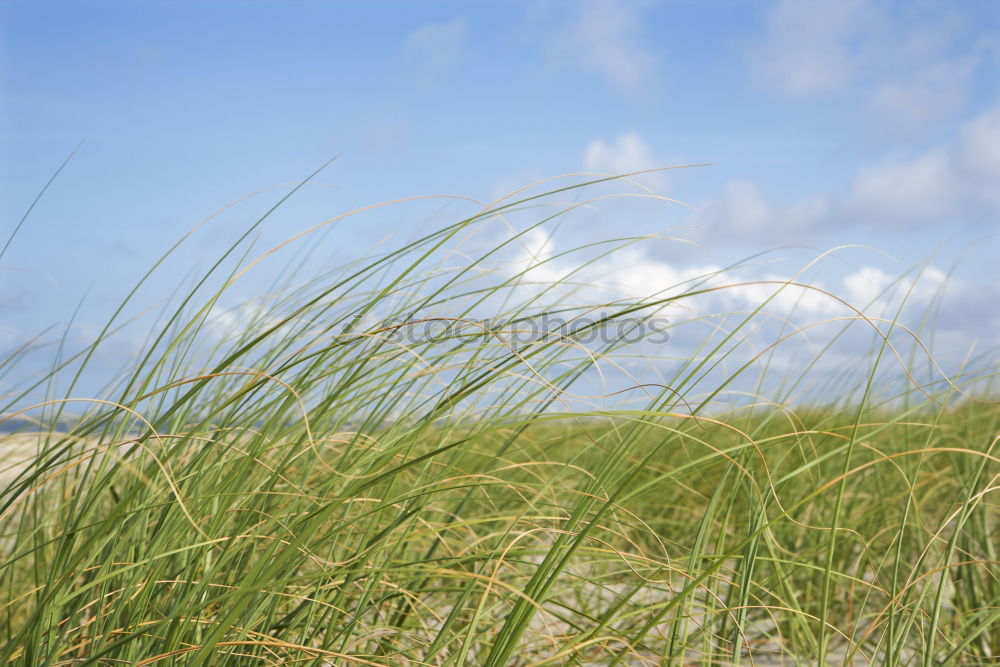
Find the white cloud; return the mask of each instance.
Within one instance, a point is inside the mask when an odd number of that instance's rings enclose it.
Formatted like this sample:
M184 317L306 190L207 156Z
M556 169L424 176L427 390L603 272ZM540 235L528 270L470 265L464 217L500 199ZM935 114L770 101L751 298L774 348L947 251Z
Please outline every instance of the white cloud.
M510 265L511 272L522 275L522 280L534 283L544 284L555 283L563 279L566 274L570 271L570 267L551 261L554 245L550 236L546 231L537 228L529 231L520 239L520 253Z
M529 290L538 291L565 280L572 274L573 285L549 293L549 297L564 303L600 304L622 299L677 296L695 289L715 288L708 292L684 300L679 304L690 313L720 313L746 311L767 302L766 310L772 314L795 315L808 321L830 317L851 316L854 312L835 297L842 299L851 306L873 314L892 313L905 300L912 312L920 313L947 283L951 299L964 297L962 285L932 265L917 274L900 277L875 266L863 266L842 276L833 288L817 278L805 279L757 267L728 272L715 263L675 264L651 256L646 247L633 245L620 249L611 255L588 264L583 272L574 272L581 262L572 255L554 259L557 248L551 236L537 228L523 237L521 253L507 269L513 274L519 274ZM571 293L574 299L564 298Z
M962 131L960 142L961 161L964 175L977 179L990 181L994 187L1000 175L1000 105L968 122Z
M649 147L639 135L633 131L619 136L611 142L607 142L602 138L594 139L587 147L584 154L584 167L588 170L612 174L620 174L663 166L655 160Z
M638 298L679 292L683 284L698 278L717 279L710 277L719 271L719 267L711 264L679 268L649 256L643 247L629 246L621 248L609 256L587 263L583 271L573 273L584 261L573 254L555 258L556 246L552 236L544 230L535 228L520 237L519 252L508 265L507 269L511 274L520 275L522 280L535 285L529 289L537 289L566 280L571 273L574 285L566 285L566 291L572 291L577 300L590 304L599 304L623 298ZM585 289L580 288L581 282L590 286Z
M860 309L893 309L905 299L911 306L923 306L940 291L948 280L947 274L935 267L927 267L920 275L898 278L877 267L865 266L845 276L842 280L845 290L842 297L850 304ZM957 282L951 281L950 285L953 292L961 288Z
M955 180L952 155L947 150L935 149L911 159L891 159L875 165L861 166L857 173L848 198L848 209L857 216L872 219L896 222L923 222L937 220L955 210L960 193Z
M467 39L469 29L467 20L462 17L456 17L446 21L426 23L413 30L404 41L404 56L408 65L417 68L424 83L429 84L438 80L447 68L460 59Z
M874 138L909 141L966 108L979 66L989 62L997 48L990 39L975 38L970 19L962 14L961 4L893 3L870 0L778 0L766 12L765 27L750 49L751 75L765 88L792 98L838 93L856 97Z
M559 295L572 293L575 301L590 304L606 303L621 299L676 296L694 289L721 288L684 301L683 306L686 310L698 312L725 312L753 308L770 298L770 310L788 313L794 311L802 315L819 316L848 313L846 309L834 299L817 290L793 285L782 288L780 284L789 278L773 272L728 274L718 265L710 263L679 265L650 256L645 247L633 245L622 248L611 255L589 263L584 271L573 273L581 261L572 255L553 259L557 248L550 234L536 228L523 236L518 256L510 264L508 270L513 274L520 275L529 290L538 291L565 280L571 275L574 284L548 294L552 298L561 298L564 304L572 301ZM822 283L814 281L813 286L822 289Z
M814 280L807 286L792 284L783 286L778 283L789 281L789 277L773 273L767 273L742 281L749 284L739 284L721 291L719 296L726 307L733 309L751 309L770 299L769 310L784 313L794 313L811 317L826 317L847 312L841 304L826 294L824 283Z
M595 270L602 275L602 282L606 290L618 297L633 298L655 295L662 296L682 293L692 281L706 280L709 284L717 284L721 279L719 267L710 264L681 267L650 257L644 249L632 246L624 249L604 261Z
M978 59L972 57L947 60L916 68L908 76L890 78L877 84L871 94L870 106L880 128L887 128L900 137L911 137L951 116L962 108L966 102Z
M752 51L751 60L754 75L763 86L791 96L799 96L831 92L842 89L854 79L860 67L867 28L875 21L876 9L864 0L781 0L773 5L766 18L766 30L761 43Z
M567 62L580 69L599 75L620 92L636 97L651 86L656 79L657 58L642 45L641 30L641 17L636 3L617 2L613 0L591 0L581 3L581 9L575 20L558 32L552 44L557 59Z
M845 212L850 217L888 224L943 223L955 218L989 218L1000 215L1000 195L996 184L1000 182L1000 105L966 123L954 141L908 158L894 158L859 169L847 198Z
M893 279L891 275L876 267L862 267L862 268L846 276L843 281L846 291L845 299L857 307L862 308L875 301L889 285Z
M831 207L830 199L824 195L814 195L786 206L778 205L753 181L737 180L727 183L717 195L704 206L696 221L710 233L724 232L747 233L773 232L779 235L813 227L829 218Z
M792 230L802 230L814 228L830 220L830 216L833 209L833 204L830 197L824 194L813 194L792 203L783 210L781 219L785 222L785 229Z
M259 331L278 324L282 321L281 317L269 312L267 303L259 299L252 299L231 307L224 307L217 305L208 313L205 322L205 330L208 335L217 340L237 339L252 331Z
M725 272L718 264L686 260L666 261L653 255L649 245L630 245L611 255L587 263L573 254L557 256L564 249L547 233L537 228L525 235L523 253L511 268L512 273L527 270L525 288L538 305L558 303L562 308L595 307L625 299L661 298L689 294L661 307L656 316L668 318L677 328L671 331L671 354L697 354L706 337L706 328L722 333L752 310L763 305L763 310L744 331L748 346L736 355L750 354L801 327L804 333L781 344L782 358L791 364L813 361L814 345L856 315L855 308L870 316L894 318L914 331L918 330L933 300L948 283L936 335L959 345L937 347L947 355L967 345L972 335L995 333L1000 319L968 318L971 312L989 313L997 291L970 290L932 265L918 274L899 275L878 266L864 265L852 271L840 272L841 264L825 262L823 269L828 282L817 277L812 269L806 277L794 270L783 273L772 266L749 266ZM839 345L846 361L868 351L877 338L867 325L856 323L854 334L844 337ZM910 340L904 332L898 330L893 344L903 351ZM830 321L834 327L814 329L809 325ZM798 352L806 353L801 362L793 362ZM572 284L559 283L572 273ZM584 272L573 272L583 263ZM787 284L791 280L806 285Z
M775 210L771 203L757 184L751 181L739 180L727 183L718 195L704 207L699 218L700 224L714 231L722 229L746 232L758 231L775 225Z
M767 234L773 239L795 233L816 230L826 226L877 226L885 228L948 223L962 220L983 224L995 224L1000 214L1000 116L1000 105L962 125L953 141L910 155L892 155L878 162L860 165L846 191L835 197L819 193L786 204L777 202L755 182L742 180L730 181L703 206L694 221L706 233Z

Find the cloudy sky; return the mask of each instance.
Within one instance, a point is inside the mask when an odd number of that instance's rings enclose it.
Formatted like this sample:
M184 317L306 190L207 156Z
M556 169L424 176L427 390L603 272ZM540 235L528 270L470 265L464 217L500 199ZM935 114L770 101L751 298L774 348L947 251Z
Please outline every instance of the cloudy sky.
M992 0L949 2L850 0L563 2L156 2L9 0L0 5L0 156L3 170L0 208L5 239L51 175L80 142L84 142L34 210L0 262L0 343L7 349L52 325L64 326L84 296L74 335L85 336L167 246L211 212L245 195L279 185L209 223L183 256L197 264L269 206L288 185L338 155L312 186L270 220L264 233L278 240L353 207L409 195L452 193L488 200L533 180L570 172L616 173L672 165L708 165L644 177L644 184L687 205L626 206L582 219L567 233L534 237L535 255L555 252L563 243L609 235L666 234L689 240L632 249L620 285L656 286L774 248L757 277L788 277L822 251L853 243L809 278L853 302L870 302L897 276L925 271L916 298L928 299L951 274L940 335L955 349L993 344L1000 333L1000 4ZM406 235L458 210L401 209L331 233L339 258L351 259L393 233ZM826 315L818 301L804 310Z

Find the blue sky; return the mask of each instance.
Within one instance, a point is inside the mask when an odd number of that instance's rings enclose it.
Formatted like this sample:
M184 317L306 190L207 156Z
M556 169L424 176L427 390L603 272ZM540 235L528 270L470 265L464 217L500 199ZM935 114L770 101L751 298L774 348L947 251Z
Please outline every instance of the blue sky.
M847 250L817 281L855 301L921 261L931 259L930 281L939 281L959 258L940 335L954 348L994 343L1000 330L1000 281L995 268L1000 244L1000 3L990 0L955 2L804 1L354 2L60 2L8 0L0 6L0 149L2 226L7 234L58 165L81 141L85 142L34 212L0 264L0 344L8 349L52 324L63 325L86 293L78 323L81 331L101 320L164 248L212 211L254 190L298 180L335 154L340 156L309 189L270 221L264 234L276 240L351 208L395 197L444 192L489 199L538 178L579 171L612 173L691 162L712 165L648 178L645 183L694 207L625 208L573 228L573 239L673 230L701 247L654 245L632 261L663 280L779 246L806 246L783 254L785 276L820 251L844 244L870 244L895 258L864 249ZM405 236L452 211L428 208L381 215L334 235L332 256L349 260L388 234ZM183 258L202 263L277 197L272 191L212 222ZM179 278L167 272L152 292L168 290ZM565 239L545 237L539 247L558 246Z

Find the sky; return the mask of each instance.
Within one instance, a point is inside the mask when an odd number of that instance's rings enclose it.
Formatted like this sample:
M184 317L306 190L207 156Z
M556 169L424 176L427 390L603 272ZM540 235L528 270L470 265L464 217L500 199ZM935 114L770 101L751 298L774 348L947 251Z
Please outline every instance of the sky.
M381 2L256 1L166 2L7 0L0 5L0 226L5 239L59 165L79 146L0 259L0 348L11 349L50 327L66 327L79 305L70 336L88 337L164 249L212 212L250 193L278 185L212 220L185 249L181 260L152 283L151 294L170 290L193 264L205 263L289 188L332 157L337 159L265 225L263 242L285 238L321 220L366 204L413 195L451 193L488 201L535 180L567 173L619 173L664 166L705 165L639 177L638 181L685 205L621 205L554 234L531 237L533 255L551 255L566 243L608 235L671 234L691 243L660 243L629 252L622 289L665 283L768 250L774 263L755 269L758 278L787 276L825 250L850 244L810 279L853 302L870 301L898 275L924 269L916 299L926 304L948 280L939 333L950 355L995 346L1000 328L1000 1L945 2L858 0L697 1ZM328 261L354 259L391 236L404 238L466 209L437 203L380 213L330 233ZM806 313L828 314L818 301Z

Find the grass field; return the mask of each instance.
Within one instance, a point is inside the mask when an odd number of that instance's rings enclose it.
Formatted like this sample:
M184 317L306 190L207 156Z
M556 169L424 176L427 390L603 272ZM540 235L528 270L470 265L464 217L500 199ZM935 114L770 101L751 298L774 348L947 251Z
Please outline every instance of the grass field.
M866 320L858 311L837 326L863 328L873 340L872 354L857 358L855 377L839 377L807 401L791 401L802 375L770 368L782 347L744 358L737 354L769 302L729 317L729 326L689 355L658 367L654 353L618 339L580 342L609 321L641 324L724 284L692 282L663 293L604 303L569 302L563 292L574 280L525 288L531 268L505 273L490 264L518 235L456 265L452 244L478 225L540 202L530 197L502 203L414 241L317 277L279 279L269 300L219 337L214 307L248 264L238 244L160 319L140 354L98 400L74 394L74 378L119 326L114 318L92 346L54 362L51 372L6 400L8 420L32 418L34 426L0 437L6 464L0 501L0 663L22 665L681 665L776 664L996 665L1000 651L999 407L982 399L995 368L927 382L884 382L881 370L927 364L896 350L893 321ZM512 345L511 329L558 310L569 325ZM596 391L635 372L636 364L666 369L629 391ZM754 381L738 401L728 391L744 380L777 374L777 384ZM408 334L431 321L451 324L421 338ZM48 385L64 387L41 402L25 398ZM483 317L503 322L503 330L483 326Z

